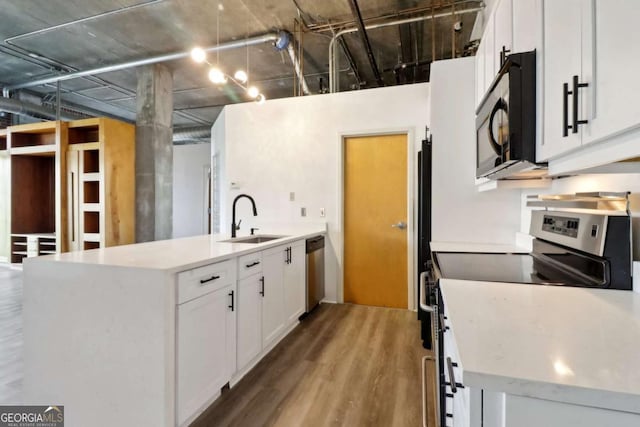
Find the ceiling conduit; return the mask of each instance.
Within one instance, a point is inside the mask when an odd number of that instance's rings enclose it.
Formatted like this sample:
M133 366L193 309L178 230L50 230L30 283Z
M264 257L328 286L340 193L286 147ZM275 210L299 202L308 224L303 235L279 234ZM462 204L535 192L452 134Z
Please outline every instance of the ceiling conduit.
M190 51L162 55L116 64L80 71L62 74L46 78L38 79L6 86L3 89L4 96L7 97L10 91L59 82L86 76L95 75L152 64L171 61L178 60L190 57ZM290 34L285 31L276 31L262 35L251 37L245 39L227 42L203 49L207 52L211 52L242 48L254 45L270 42L280 45L279 50L283 49L289 45ZM298 59L294 49L290 54L294 67L299 79L303 82L303 86L306 86L306 82L301 72ZM282 39L287 39L287 44L283 46Z
M56 120L56 110L52 109L36 104L15 99L0 97L0 111L4 111L13 114L35 118L49 120ZM86 118L86 116L67 111L61 111L60 118L64 120L76 120Z
M453 15L458 15L470 13L477 13L484 10L484 5L480 7L458 10L451 12L446 12L396 20L386 22L364 25L365 30L405 24L429 20L437 18L450 17ZM329 44L329 85L331 93L338 92L337 57L335 47L335 41L347 33L353 33L358 31L358 27L346 28L337 32L333 35Z

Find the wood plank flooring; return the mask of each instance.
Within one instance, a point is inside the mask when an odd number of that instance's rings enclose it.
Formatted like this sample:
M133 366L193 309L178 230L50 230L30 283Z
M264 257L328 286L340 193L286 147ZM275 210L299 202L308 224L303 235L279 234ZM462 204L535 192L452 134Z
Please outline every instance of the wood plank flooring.
M21 394L23 373L23 366L22 347L23 343L22 332L22 272L5 266L0 266L0 405L13 404L19 404L22 400Z
M192 426L306 426L422 426L421 367L422 357L430 353L421 347L419 325L415 313L407 310L351 305L323 304L305 320L232 389L225 392ZM435 426L433 407L429 410L430 426ZM433 402L435 385L431 384L429 401Z

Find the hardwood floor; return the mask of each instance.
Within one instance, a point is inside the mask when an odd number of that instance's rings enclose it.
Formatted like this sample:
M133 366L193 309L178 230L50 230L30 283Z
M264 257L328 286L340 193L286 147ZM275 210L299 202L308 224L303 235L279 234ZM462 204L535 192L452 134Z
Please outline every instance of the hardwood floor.
M305 320L232 389L225 392L192 426L306 426L422 426L422 406L421 359L430 352L421 348L419 326L415 313L407 310L351 305L323 304ZM430 409L430 426L435 426L433 409ZM433 394L435 387L431 384L429 401L433 402Z
M22 272L0 265L0 405L21 403L21 391L23 372L22 343L23 345L22 330Z

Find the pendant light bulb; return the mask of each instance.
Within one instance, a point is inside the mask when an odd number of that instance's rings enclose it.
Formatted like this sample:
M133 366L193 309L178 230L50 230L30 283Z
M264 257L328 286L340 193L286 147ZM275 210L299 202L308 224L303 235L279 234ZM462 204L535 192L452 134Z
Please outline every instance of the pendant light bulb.
M215 84L223 84L227 81L226 77L222 71L218 68L212 67L209 71L208 76L211 82Z
M246 72L242 70L239 70L235 72L234 77L237 81L243 84L247 82L248 78L248 76Z
M259 93L255 100L258 104L264 104L266 100L266 98L263 94Z
M197 63L203 63L206 59L206 53L202 48L198 47L194 47L191 51L191 58Z
M260 94L258 87L252 86L248 88L247 91L248 96L254 99L258 97Z

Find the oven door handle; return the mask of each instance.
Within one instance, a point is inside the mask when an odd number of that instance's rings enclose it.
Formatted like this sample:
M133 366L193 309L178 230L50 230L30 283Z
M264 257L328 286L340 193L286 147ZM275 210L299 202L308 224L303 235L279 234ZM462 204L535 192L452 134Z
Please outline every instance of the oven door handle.
M427 298L426 300L427 292L427 278L428 272L426 271L420 274L420 288L421 292L419 304L421 309L425 312L433 313L436 309L434 307L427 304Z

